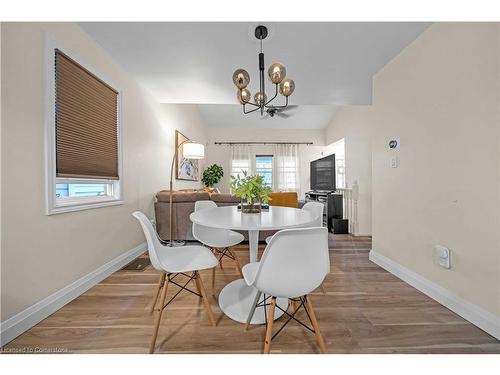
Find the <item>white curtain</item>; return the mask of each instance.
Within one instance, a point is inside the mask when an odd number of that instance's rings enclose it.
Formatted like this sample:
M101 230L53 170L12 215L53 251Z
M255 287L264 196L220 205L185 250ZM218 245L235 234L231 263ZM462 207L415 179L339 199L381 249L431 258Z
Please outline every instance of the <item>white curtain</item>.
M277 191L295 191L300 193L300 179L299 170L300 166L299 153L299 144L278 144L275 148L275 183L274 189Z
M243 175L243 170L249 175L253 174L252 150L250 145L240 144L234 144L230 145L230 149L231 161L230 159L231 167L231 176L237 177L238 173L242 179Z

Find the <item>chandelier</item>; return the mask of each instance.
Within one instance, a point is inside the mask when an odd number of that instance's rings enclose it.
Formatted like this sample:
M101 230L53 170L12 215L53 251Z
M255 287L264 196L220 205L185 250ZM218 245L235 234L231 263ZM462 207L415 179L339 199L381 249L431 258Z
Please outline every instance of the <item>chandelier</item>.
M268 100L265 91L265 72L264 55L262 47L262 43L268 34L268 29L261 25L256 27L255 32L255 36L260 42L259 65L259 90L253 98L253 104L251 101L251 93L247 87L250 82L250 77L247 71L243 69L237 69L233 74L232 78L237 90L237 98L242 105L244 114L248 114L260 110L262 116L265 110L272 118L276 112L279 112L288 106L288 97L294 92L295 84L293 80L286 77L286 69L284 65L278 62L272 63L268 70L268 76L270 80L275 87L275 92L273 97ZM285 97L285 105L270 105L270 103L278 97L278 92ZM252 108L247 110L247 105Z

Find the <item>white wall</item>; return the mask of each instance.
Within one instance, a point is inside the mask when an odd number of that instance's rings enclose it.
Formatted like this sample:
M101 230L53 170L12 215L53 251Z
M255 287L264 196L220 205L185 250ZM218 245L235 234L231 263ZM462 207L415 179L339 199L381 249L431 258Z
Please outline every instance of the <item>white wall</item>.
M299 194L299 199L303 199L306 191L310 190L309 162L332 153L331 147L329 148L325 144L324 130L305 130L289 129L285 130L277 129L246 129L224 128L209 128L207 134L208 141L207 148L207 158L204 163L208 166L214 163L219 164L224 167L224 176L220 183L216 186L223 192L229 192L230 160L230 147L226 145L214 145L215 141L223 142L236 141L244 142L249 141L288 142L313 142L313 145L301 145L299 150L301 163L300 170L301 190ZM259 145L254 147L255 152L264 154L273 152L273 146L269 145Z
M74 23L1 23L1 115L2 127L1 150L2 211L1 266L1 321L8 318L143 242L144 238L138 224L131 216L132 211L140 209L153 216L153 194L163 188L167 188L176 127L189 137L204 141L205 130L195 106L173 105L160 105L145 92L85 33ZM48 216L44 215L44 159L43 50L44 31L57 41L78 54L82 60L112 80L123 91L122 106L123 154L124 158L123 189L125 201L123 205ZM183 182L175 187L200 186Z
M164 135L169 141L156 142L152 144L152 147L157 149L150 150L152 158L159 157L155 162L154 168L160 171L159 176L168 171L168 178L157 182L156 184L162 186L167 190L170 179L170 171L175 143L175 128L191 140L205 145L207 141L207 130L197 105L193 104L160 104L161 119L162 127L165 126ZM201 174L205 165L205 160L198 160L200 169L200 180L196 182L175 179L175 165L174 168L174 176L173 185L174 189L178 189L201 188L203 185L201 181Z
M371 150L371 134L372 131L371 106L355 106L351 107L340 107L332 121L326 129L326 142L330 144L344 138L345 148L345 169L347 186L351 188L356 180L359 187L358 210L358 227L353 231L357 235L371 235L372 231L372 188L371 165L372 161Z

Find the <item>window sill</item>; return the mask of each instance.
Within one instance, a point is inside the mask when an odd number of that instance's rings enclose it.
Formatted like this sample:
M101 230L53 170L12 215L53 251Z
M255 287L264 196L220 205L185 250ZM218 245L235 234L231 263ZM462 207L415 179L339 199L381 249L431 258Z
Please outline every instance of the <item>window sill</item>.
M124 201L120 199L111 199L109 200L94 202L69 203L57 205L57 206L49 209L46 215L51 215L64 213L84 210L91 209L99 208L124 204Z

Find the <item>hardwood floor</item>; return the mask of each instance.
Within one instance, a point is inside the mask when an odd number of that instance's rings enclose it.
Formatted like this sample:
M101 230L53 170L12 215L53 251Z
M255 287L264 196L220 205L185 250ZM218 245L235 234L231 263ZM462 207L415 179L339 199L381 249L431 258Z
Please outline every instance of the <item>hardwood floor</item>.
M323 294L319 288L310 296L326 343L328 353L500 353L500 342L368 260L371 238L352 236L333 236L330 242L332 266L324 284L327 294ZM159 274L149 266L143 271L118 271L7 345L6 349L27 347L56 348L76 353L147 353L153 329L155 315L150 313L148 307L154 295ZM262 351L265 326L253 326L245 333L243 324L232 321L219 310L216 298L212 296L212 306L218 325L212 328L199 297L182 292L177 299L165 309L157 341L156 352L173 353L258 353ZM319 353L314 335L296 323L290 322L271 344L271 353ZM225 260L223 269L217 269L216 290L217 294L229 281L240 278L235 263ZM243 265L248 261L247 246L238 246L235 252ZM208 295L211 295L211 270L201 272ZM280 318L274 325L276 331L285 318ZM167 299L177 290L170 288ZM300 318L306 318L301 311Z

